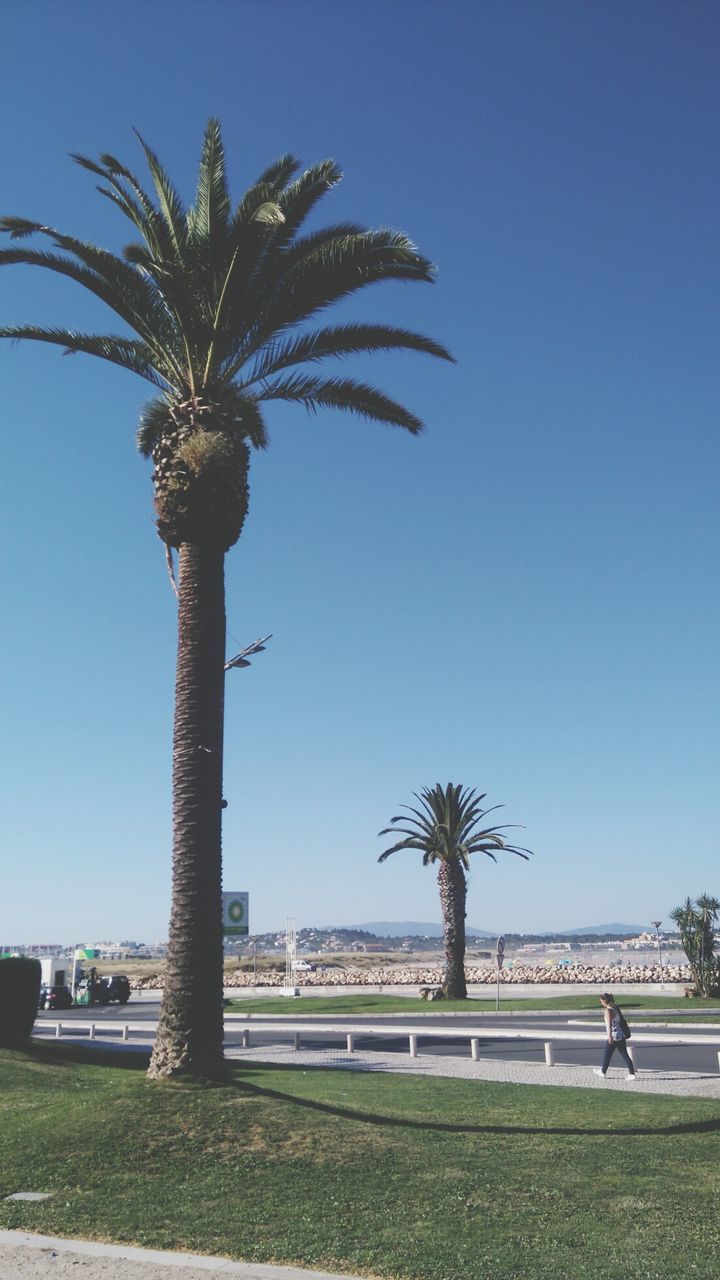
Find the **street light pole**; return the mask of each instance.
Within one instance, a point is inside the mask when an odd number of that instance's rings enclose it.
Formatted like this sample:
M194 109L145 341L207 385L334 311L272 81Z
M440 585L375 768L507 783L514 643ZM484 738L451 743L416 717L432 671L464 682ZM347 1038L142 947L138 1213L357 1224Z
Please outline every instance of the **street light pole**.
M662 922L661 920L651 922L655 928L660 970L661 986L665 985L664 984L663 967L659 929Z

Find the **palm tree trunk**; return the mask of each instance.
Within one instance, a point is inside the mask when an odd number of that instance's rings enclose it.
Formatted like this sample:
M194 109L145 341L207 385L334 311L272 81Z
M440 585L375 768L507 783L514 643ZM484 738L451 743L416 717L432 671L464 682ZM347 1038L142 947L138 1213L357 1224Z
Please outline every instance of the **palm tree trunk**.
M172 901L166 974L158 1030L148 1073L151 1078L163 1078L185 1073L217 1075L223 1061L223 958L221 898L221 828L225 639L224 552L216 548L184 543L179 551L178 641L173 752L173 868Z
M438 882L443 921L443 930L446 965L442 990L446 998L457 999L467 999L467 990L464 967L465 947L466 882L464 869L459 861L441 861L438 868Z

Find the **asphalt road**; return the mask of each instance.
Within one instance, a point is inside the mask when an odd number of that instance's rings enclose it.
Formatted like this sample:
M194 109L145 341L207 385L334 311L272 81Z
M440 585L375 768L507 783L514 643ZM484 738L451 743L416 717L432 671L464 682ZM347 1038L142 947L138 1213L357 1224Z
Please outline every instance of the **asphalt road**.
M544 1062L543 1040L518 1041L493 1037L493 1027L509 1029L520 1034L525 1027L534 1031L547 1030L549 1040L554 1030L575 1031L581 1038L585 1032L592 1038L571 1042L555 1041L555 1061L559 1064L570 1064L590 1067L599 1063L603 1047L596 1036L602 1029L602 1019L588 1014L548 1013L518 1013L507 1015L486 1012L463 1014L460 1020L431 1014L412 1015L412 1021L438 1030L458 1022L473 1029L479 1040L479 1055L499 1061L526 1062ZM718 1047L713 1045L633 1044L636 1066L641 1069L705 1074L718 1072ZM131 1000L127 1005L72 1009L60 1013L44 1011L38 1012L38 1021L61 1019L64 1024L93 1021L100 1032L103 1022L147 1024L147 1033L152 1032L159 1013L159 1000ZM409 1016L373 1015L365 1018L375 1026L388 1026L387 1038L376 1035L364 1037L359 1029L355 1036L356 1049L376 1049L408 1055L408 1037L402 1026ZM333 1025L362 1025L362 1016L312 1015L317 1031L302 1034L302 1043L310 1047L333 1047L344 1041L344 1033L332 1034ZM712 1030L706 1023L691 1028L687 1010L669 1013L662 1026L655 1022L642 1029L642 1017L634 1016L633 1023L637 1033L647 1030L662 1035L666 1030L669 1037L682 1035L690 1040ZM276 1018L277 1032L265 1033L253 1029L252 1022L227 1021L225 1038L228 1045L240 1045L244 1026L250 1027L253 1045L277 1043L282 1037L282 1018ZM467 1056L470 1048L464 1040L418 1037L418 1053ZM287 1020L308 1019L295 1006ZM130 1032L130 1040L139 1039L143 1033ZM616 1053L612 1064L622 1064Z

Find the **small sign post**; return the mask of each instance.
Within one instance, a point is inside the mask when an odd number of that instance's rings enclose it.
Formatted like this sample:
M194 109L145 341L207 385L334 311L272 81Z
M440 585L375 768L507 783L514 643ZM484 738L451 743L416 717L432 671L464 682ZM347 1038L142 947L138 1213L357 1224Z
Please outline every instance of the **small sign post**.
M497 952L496 956L497 966L496 1008L497 1013L499 1009L500 972L503 966L504 961L505 943L504 937L500 936L497 941Z

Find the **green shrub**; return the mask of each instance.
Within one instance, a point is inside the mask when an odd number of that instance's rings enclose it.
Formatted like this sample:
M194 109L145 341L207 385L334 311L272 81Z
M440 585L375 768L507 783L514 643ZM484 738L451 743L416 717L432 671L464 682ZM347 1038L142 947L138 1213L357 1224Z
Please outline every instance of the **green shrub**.
M41 965L39 960L23 957L1 957L0 962L0 1045L11 1045L19 1040L29 1038L37 1014L39 994L41 983Z
M695 995L711 998L720 994L720 957L714 954L716 922L720 913L720 900L704 892L694 903L688 896L685 902L670 913L671 918L678 926L681 936L681 943L688 959L695 986Z

